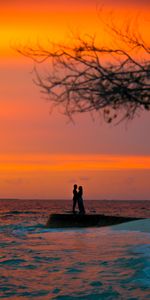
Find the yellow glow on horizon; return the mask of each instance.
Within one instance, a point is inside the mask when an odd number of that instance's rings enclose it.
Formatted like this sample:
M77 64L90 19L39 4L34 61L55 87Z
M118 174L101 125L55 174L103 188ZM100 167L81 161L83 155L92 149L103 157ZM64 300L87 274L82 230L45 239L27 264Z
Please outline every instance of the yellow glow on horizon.
M99 155L66 155L68 154L62 155L44 155L39 155L6 155L0 156L0 172L35 172L47 171L45 172L54 171L62 172L71 171L94 171L117 170L136 170L134 169L142 170L142 169L146 170L150 170L150 156L135 156Z
M124 23L129 21L132 26L136 18L138 22L137 14L134 7L116 7L112 15L112 19L111 21L110 7L105 7L104 12L100 13L94 4L84 6L74 7L68 6L64 4L63 6L52 5L38 6L36 8L28 5L20 8L15 7L5 7L1 16L0 25L1 40L0 49L0 55L4 57L12 56L12 58L16 55L15 51L11 51L11 46L15 46L21 44L34 46L39 43L47 46L49 42L47 41L58 42L71 42L71 37L69 41L69 36L71 36L71 32L81 34L95 35L98 42L107 44L111 43L111 37L102 24L101 19L107 24L112 21L118 26ZM139 29L146 41L149 41L149 32L148 28L149 22L149 12L143 8L142 10L141 17L139 14ZM137 29L135 21L135 28Z

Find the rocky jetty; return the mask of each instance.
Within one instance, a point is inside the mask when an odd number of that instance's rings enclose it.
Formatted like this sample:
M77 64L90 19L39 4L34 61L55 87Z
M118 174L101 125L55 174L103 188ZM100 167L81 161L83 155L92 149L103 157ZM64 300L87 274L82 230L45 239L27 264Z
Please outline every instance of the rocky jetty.
M77 214L71 214L64 213L66 214L52 214L50 215L48 220L46 226L50 228L57 228L76 227L90 227L97 226L97 227L114 225L131 221L141 219L139 218L124 217L118 216L111 216L99 214L83 214L85 215Z

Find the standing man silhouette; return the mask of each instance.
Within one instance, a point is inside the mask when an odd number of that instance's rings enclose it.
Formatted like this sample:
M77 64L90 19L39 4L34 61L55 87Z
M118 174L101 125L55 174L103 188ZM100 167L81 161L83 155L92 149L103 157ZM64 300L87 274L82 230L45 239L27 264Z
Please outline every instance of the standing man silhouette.
M77 188L77 184L74 184L73 195L73 213L76 213L75 209L77 201L78 195Z

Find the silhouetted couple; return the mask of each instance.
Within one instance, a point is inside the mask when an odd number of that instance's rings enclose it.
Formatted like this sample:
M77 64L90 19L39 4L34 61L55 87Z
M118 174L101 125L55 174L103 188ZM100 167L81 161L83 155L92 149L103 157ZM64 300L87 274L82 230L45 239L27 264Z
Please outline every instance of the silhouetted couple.
M78 190L77 191L77 186L75 183L73 191L73 213L76 213L75 208L76 208L76 204L78 204L79 212L81 214L85 214L85 210L83 200L83 190L82 186L79 186Z

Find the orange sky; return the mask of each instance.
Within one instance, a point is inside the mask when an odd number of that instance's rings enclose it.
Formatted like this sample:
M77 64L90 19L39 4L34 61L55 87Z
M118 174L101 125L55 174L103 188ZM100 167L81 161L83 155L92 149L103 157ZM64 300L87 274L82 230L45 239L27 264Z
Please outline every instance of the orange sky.
M71 198L72 184L76 182L83 185L85 189L85 197L99 199L150 199L150 190L149 186L150 174L150 142L145 129L150 127L149 113L144 113L140 118L136 118L132 123L115 126L104 124L97 116L94 124L88 115L78 116L75 125L68 123L64 116L56 111L50 116L48 102L42 99L38 89L32 82L32 62L25 58L20 56L14 51L13 47L22 44L30 44L34 45L38 42L48 45L48 40L57 41L68 41L72 33L96 33L97 39L102 42L109 43L109 38L102 26L100 17L107 23L112 10L115 21L119 24L124 24L127 18L134 23L138 16L139 29L147 41L149 40L149 31L150 19L149 15L150 5L148 0L141 1L127 0L125 6L124 1L118 0L114 1L106 0L103 6L101 1L84 0L68 1L62 0L50 1L46 0L40 1L29 0L24 2L17 0L11 1L7 0L0 4L1 17L0 22L0 32L1 36L0 49L0 102L1 106L0 113L0 197L39 198Z
M68 1L63 0L51 1L35 1L27 1L23 2L15 0L13 1L5 1L1 6L1 11L0 28L1 38L0 53L4 56L12 56L16 55L10 50L10 46L14 46L21 43L30 43L34 44L38 41L43 44L49 39L53 41L64 41L64 39L70 36L72 31L74 32L91 34L96 33L97 37L102 41L107 41L109 38L104 30L101 21L101 17L104 22L108 23L112 12L113 12L113 18L116 24L121 24L122 27L127 21L127 20L135 22L138 16L139 24L139 29L143 36L149 39L149 31L148 27L150 22L148 6L148 1L144 0L142 6L140 1L126 1L126 6L123 5L124 1L106 1L104 6L101 1Z
M92 155L86 154L79 155L71 154L54 154L48 155L40 153L42 154L14 154L0 155L0 172L6 173L11 172L16 172L21 171L25 172L46 171L62 171L60 172L69 171L77 171L81 170L84 171L117 170L150 170L150 156L132 156L106 155L90 154Z

